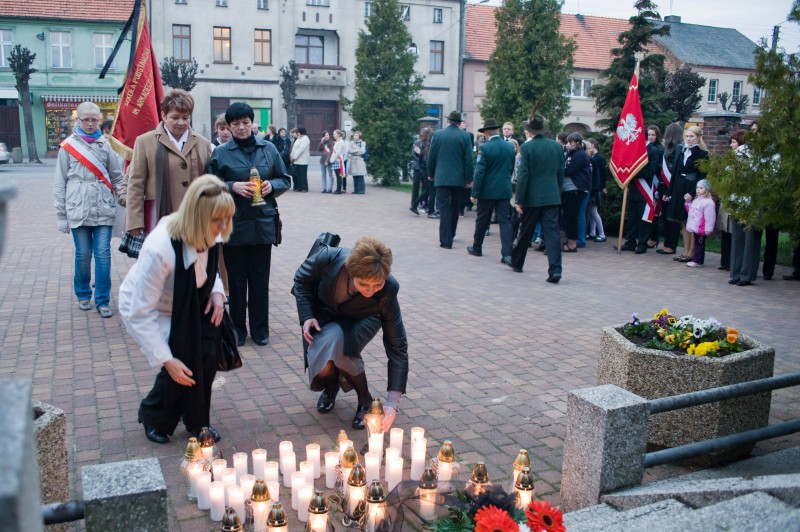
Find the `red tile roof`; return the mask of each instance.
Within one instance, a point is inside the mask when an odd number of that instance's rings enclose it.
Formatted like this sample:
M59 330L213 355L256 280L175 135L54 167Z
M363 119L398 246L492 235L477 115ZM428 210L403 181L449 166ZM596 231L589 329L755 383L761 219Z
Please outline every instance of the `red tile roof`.
M32 0L28 1L10 0L0 0L0 17L28 18L37 19L66 20L105 21L127 21L131 14L133 9L134 0Z
M611 49L619 46L617 39L620 32L629 28L628 20L569 14L562 14L560 31L563 35L574 38L578 44L574 59L574 68L600 70L607 68L611 62ZM466 52L469 59L488 62L494 49L496 32L495 19L495 7L478 5L467 5L466 37Z

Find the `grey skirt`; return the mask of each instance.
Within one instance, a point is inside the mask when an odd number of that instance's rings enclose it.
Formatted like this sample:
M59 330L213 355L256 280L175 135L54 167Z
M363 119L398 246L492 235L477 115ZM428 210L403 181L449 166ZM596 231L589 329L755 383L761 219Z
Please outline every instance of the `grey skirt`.
M308 346L307 353L309 386L311 391L322 391L324 387L324 381L316 378L325 367L329 361L333 361L336 368L349 375L358 375L364 372L364 362L360 355L348 356L344 355L344 334L340 325L334 321L322 327L321 331L314 335L314 343ZM343 392L351 391L352 385L340 374L340 386Z

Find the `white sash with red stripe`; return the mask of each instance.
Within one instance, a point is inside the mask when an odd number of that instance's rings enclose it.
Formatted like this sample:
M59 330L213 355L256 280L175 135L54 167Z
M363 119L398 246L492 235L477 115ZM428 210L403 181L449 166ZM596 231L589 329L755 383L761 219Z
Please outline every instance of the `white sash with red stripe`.
M61 147L63 148L80 162L97 177L99 181L106 185L113 194L115 189L111 183L108 171L103 163L99 161L92 151L85 146L78 142L73 137L69 137L61 143Z
M660 174L660 177L663 183L668 187L670 187L672 175L668 163L667 165L666 157L662 157L662 166Z
M643 220L649 222L653 222L655 214L655 205L652 184L648 183L646 179L640 177L635 180L635 184L637 188L646 201L646 205L642 219Z

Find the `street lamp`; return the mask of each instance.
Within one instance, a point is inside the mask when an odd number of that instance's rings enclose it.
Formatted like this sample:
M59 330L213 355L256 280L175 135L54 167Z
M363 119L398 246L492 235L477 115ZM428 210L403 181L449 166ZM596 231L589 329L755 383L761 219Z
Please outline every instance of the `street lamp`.
M461 0L460 5L459 32L459 42L457 90L457 96L456 107L459 111L463 109L463 63L465 55L465 41L466 21L465 17L467 0ZM473 5L485 4L490 0L480 0L477 2L473 2Z

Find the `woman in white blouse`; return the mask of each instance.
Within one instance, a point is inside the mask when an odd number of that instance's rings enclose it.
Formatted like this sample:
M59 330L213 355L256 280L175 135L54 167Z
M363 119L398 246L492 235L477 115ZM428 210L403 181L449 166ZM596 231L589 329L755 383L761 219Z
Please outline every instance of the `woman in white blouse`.
M148 439L157 443L167 443L182 418L188 432L194 435L207 426L218 442L220 436L209 423L211 388L216 371L220 345L219 327L223 317L225 297L224 288L217 272L218 240L226 241L232 230L231 219L235 209L233 200L223 182L211 175L205 175L192 182L177 212L161 219L155 229L145 240L138 260L127 274L120 288L119 309L127 330L144 351L151 366L160 369L152 389L140 405L138 417Z

